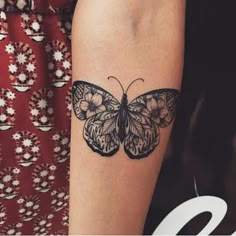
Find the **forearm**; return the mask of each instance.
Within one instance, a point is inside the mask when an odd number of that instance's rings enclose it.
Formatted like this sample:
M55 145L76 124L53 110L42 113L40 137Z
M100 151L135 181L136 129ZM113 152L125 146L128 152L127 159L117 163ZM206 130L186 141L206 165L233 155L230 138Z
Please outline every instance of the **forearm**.
M103 88L120 101L123 94L121 87L114 79L107 80L107 76L116 76L125 90L134 79L141 78L145 81L136 81L127 92L128 102L141 95L154 90L163 88L180 89L183 63L184 16L185 4L184 0L151 0L147 1L135 0L112 0L108 1L96 0L90 1L80 0L74 15L72 44L73 80L82 80ZM128 136L133 132L130 123L135 122L127 118L132 111L124 108L127 114L122 119L118 112L114 125L117 127L112 131L118 141L116 141L117 148L110 152L101 148L98 153L92 143L89 146L83 131L88 119L80 120L73 114L72 119L72 131L70 197L70 234L141 234L153 191L165 151L171 129L172 122L166 127L162 129L158 123L150 124L156 137L155 148L149 147L149 153L142 150L129 151L127 143ZM88 109L82 106L80 102L74 104L74 108L78 106L81 112L88 115ZM118 119L128 123L128 128L124 129L118 123ZM86 98L83 96L84 105L86 105ZM148 117L151 123L153 118ZM146 136L145 130L143 126L143 131ZM126 136L122 139L122 134Z

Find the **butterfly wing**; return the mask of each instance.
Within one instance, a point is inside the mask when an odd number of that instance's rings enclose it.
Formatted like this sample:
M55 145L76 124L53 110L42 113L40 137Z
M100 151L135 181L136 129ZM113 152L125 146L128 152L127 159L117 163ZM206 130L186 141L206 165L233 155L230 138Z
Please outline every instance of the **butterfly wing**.
M151 119L140 114L133 112L129 112L128 119L128 132L126 137L124 141L124 149L126 153L130 158L135 159L140 159L148 156L155 148L159 143L160 137L159 131L159 127L154 123L151 120Z
M133 100L128 106L128 132L126 137L124 141L124 147L125 151L129 157L135 159L139 159L148 156L155 148L159 144L160 136L159 127L163 128L168 126L171 123L175 116L177 103L179 92L173 89L162 89L158 90L154 90L148 93L142 95Z
M117 152L120 145L120 141L118 137L117 130L117 122L118 112L120 104L112 95L103 89L95 85L82 81L77 81L73 83L72 93L73 101L73 107L76 117L81 120L86 120L83 131L83 136L87 143L90 148L94 151L98 153L103 156L110 156Z
M115 111L119 110L120 104L117 99L112 96L111 94L100 87L90 83L83 81L76 81L73 83L72 90L72 98L73 109L75 114L78 119L82 120L86 120L90 117L98 113L105 111Z
M91 117L86 121L83 132L83 136L87 143L90 148L94 151L98 153L103 156L111 156L116 153L119 149L120 144L120 140L117 133L117 126L118 112L116 111L106 111L97 114Z

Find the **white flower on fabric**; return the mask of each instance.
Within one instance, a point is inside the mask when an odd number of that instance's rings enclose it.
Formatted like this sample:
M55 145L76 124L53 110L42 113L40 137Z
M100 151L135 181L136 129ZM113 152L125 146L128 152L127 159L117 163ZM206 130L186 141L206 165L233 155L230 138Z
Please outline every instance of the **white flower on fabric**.
M39 208L39 205L37 204L33 206L34 211L35 210Z
M55 71L56 76L60 78L63 74L63 71L59 69Z
M34 226L34 231L37 231L41 228L37 226L35 228Z
M13 171L14 174L18 174L22 171L18 168L14 168Z
M6 105L6 101L2 98L0 98L0 107L4 107Z
M49 115L50 114L53 114L53 108L51 106L48 110Z
M56 62L57 61L61 61L63 57L62 53L59 51L55 51L53 56Z
M42 180L39 178L34 178L33 181L34 183L38 183Z
M24 225L21 223L17 223L16 226L18 228L22 227Z
M67 105L67 108L70 112L72 109L72 104L71 103Z
M4 188L4 184L0 183L0 189L3 189Z
M66 75L64 78L65 81L68 81L72 78L68 75Z
M27 153L24 154L24 159L28 160L29 159L31 158L31 154Z
M33 85L34 84L34 80L32 79L31 78L28 82L29 85Z
M60 139L60 135L58 134L55 134L55 136L54 134L52 138L55 142L56 141Z
M44 99L40 99L38 102L38 107L41 109L46 108L47 104L47 101Z
M62 157L63 156L67 155L68 152L65 150L61 152Z
M48 168L53 171L56 170L56 166L54 165L52 165Z
M59 193L57 195L58 198L63 198L65 195L65 193L63 192Z
M23 141L23 145L26 147L30 147L32 145L32 141L29 139L24 139Z
M23 53L19 53L17 56L17 62L20 64L24 64L26 61L26 57Z
M13 108L9 107L8 109L7 107L7 112L9 115L13 115L15 112L15 110Z
M25 206L28 207L34 206L33 205L33 201L29 201L27 202L26 202Z
M22 207L19 211L20 214L21 212L21 214L25 212L26 210L23 208Z
M8 67L8 68L11 74L12 73L16 73L17 71L17 66L13 64L10 64Z
M6 213L4 212L0 212L0 218L7 216L6 215Z
M31 35L33 33L31 29L26 29L25 31L27 35Z
M28 72L33 72L35 69L35 65L31 63L28 63L26 67L26 68Z
M32 21L31 27L36 31L38 31L40 28L40 26L38 22L34 21L33 23Z
M22 136L18 133L14 133L16 134L12 134L14 135L12 136L14 140L19 140L21 137Z
M23 151L22 147L17 147L15 150L17 154L19 154L23 152Z
M27 211L26 214L27 216L31 216L33 212L31 211Z
M40 176L43 177L47 176L48 175L48 171L46 170L44 170L40 172Z
M49 98L52 98L53 96L53 91L51 90L49 90L47 94L48 99Z
M38 110L34 108L34 110L33 108L30 112L32 116L36 116L40 113L39 112Z
M8 182L12 180L12 176L10 175L5 175L3 178L3 182Z
M0 8L4 8L5 4L5 0L0 0Z
M46 224L46 220L42 220L39 222L39 226L40 224L41 226Z
M24 82L27 78L26 74L22 73L20 73L18 77L21 82Z
M70 62L66 60L66 61L63 62L63 66L65 69L69 69L71 67L71 63Z
M1 10L0 17L1 19L6 20L6 13L2 11ZM1 2L1 1L0 0L0 2Z
M63 138L61 142L62 145L65 145L69 143L69 138L65 137L67 138Z
M42 15L38 15L37 17L40 22L43 20Z
M15 99L15 93L14 93L10 91L9 90L6 94L7 98L13 100L11 99Z
M48 186L48 182L44 181L41 185L43 186L41 187L44 187Z
M20 9L24 9L24 8L27 4L25 0L18 0L16 5L18 5L16 6Z
M8 193L11 193L13 189L11 187L8 187L8 189L7 187L5 191Z
M7 117L5 114L0 114L0 121L2 122L6 121Z
M10 54L14 53L15 49L13 45L11 44L9 44L5 46L5 49L8 54Z
M65 221L68 220L68 216L64 216L62 219Z
M47 44L45 48L46 52L50 52L52 49L51 45Z
M39 151L39 147L35 146L31 148L32 152L35 153Z
M54 199L54 201L53 199L51 203L54 204L57 202L57 199Z
M42 116L40 119L40 120L42 123L46 123L48 120L49 119L45 116Z
M28 14L23 13L21 16L24 21L28 21L30 19Z
M53 214L49 214L47 218L50 219L54 218L53 217Z
M35 125L33 126L38 126L40 124L36 121L32 123Z
M55 178L56 177L51 175L47 178L50 180L54 180Z
M54 64L50 62L48 65L48 69L51 70L55 69L54 68Z
M14 235L15 233L15 229L11 229L7 231L7 234L10 235Z
M61 148L58 146L54 148L54 152L60 152Z
M20 182L18 181L20 180L14 180L12 183L13 186L18 186Z

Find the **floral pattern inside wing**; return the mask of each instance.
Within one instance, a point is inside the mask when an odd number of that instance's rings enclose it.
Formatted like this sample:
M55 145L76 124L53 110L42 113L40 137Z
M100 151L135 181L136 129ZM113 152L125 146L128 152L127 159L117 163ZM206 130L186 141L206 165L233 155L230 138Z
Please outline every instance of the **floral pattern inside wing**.
M106 107L103 104L103 98L101 94L97 93L94 94L90 93L86 93L84 97L86 99L81 101L80 105L81 111L82 109L85 113L86 111L86 117L88 118L100 112L105 111L106 111Z
M147 99L146 108L143 109L142 114L143 114L149 117L155 122L158 124L161 124L161 120L162 121L167 117L169 112L167 106L166 108L166 103L164 99L160 97L158 98L154 97L150 97L152 98Z

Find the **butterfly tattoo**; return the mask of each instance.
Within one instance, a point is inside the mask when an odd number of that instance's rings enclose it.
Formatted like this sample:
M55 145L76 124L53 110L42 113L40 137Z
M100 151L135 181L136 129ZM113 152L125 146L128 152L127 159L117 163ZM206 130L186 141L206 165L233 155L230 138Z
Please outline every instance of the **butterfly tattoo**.
M123 92L122 98L120 102L112 95L99 86L83 81L74 81L72 89L73 110L76 116L79 120L85 120L83 132L83 138L91 149L103 156L112 156L117 152L122 144L127 155L133 159L140 159L148 156L158 146L160 139L160 128L165 128L171 123L175 116L176 112L176 107L179 94L179 91L174 89L160 89L154 90L139 96L129 103L127 93L131 85L140 80L145 81L140 78L133 81L125 91L119 80L111 75L108 79L114 78L119 84Z

